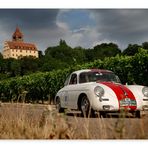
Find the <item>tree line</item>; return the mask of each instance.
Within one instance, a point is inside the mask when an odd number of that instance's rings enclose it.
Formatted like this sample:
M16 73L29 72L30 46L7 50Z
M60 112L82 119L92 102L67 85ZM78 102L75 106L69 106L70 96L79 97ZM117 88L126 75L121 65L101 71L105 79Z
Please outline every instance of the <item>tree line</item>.
M65 40L60 40L59 45L53 47L49 47L46 49L44 55L40 50L39 53L39 58L37 59L30 56L28 57L24 57L16 60L16 59L11 58L7 59L3 59L3 57L1 53L0 54L0 80L1 80L12 77L19 76L27 75L36 72L45 72L54 70L61 69L61 70L67 68L72 67L75 65L82 64L94 61L99 59L102 60L107 57L113 57L117 55L122 55L133 56L137 53L139 48L143 48L147 50L148 48L148 42L145 42L141 44L143 45L133 44L129 44L127 48L122 51L121 50L116 43L103 43L95 46L91 49L86 49L81 47L77 47L73 48L68 45L67 44Z

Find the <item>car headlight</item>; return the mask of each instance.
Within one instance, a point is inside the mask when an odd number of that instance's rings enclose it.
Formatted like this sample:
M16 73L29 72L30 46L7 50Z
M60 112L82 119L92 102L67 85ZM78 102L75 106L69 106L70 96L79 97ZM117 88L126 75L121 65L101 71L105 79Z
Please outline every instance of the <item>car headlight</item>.
M101 87L100 86L96 86L94 89L94 93L99 97L102 97L104 94L104 89Z
M145 97L148 97L148 87L144 86L146 87L143 87L142 92Z

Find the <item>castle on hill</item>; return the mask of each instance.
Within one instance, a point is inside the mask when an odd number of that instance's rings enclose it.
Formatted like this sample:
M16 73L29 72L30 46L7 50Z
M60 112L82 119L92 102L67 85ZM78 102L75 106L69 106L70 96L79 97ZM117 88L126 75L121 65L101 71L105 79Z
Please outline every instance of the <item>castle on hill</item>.
M20 31L19 27L16 27L16 29L12 36L12 41L5 41L4 44L3 53L3 57L4 59L13 58L17 59L23 57L28 56L32 56L36 58L38 58L38 50L36 46L34 46L36 45L32 43L28 43L24 42L23 36L24 37L23 33Z

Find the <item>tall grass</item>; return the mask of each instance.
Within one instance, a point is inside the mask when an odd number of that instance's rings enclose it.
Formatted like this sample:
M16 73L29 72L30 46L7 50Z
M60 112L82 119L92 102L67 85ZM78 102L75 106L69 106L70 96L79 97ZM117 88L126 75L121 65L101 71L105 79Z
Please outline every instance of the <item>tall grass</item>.
M0 139L148 139L148 119L146 118L139 119L129 118L121 117L123 118L85 118L79 117L73 113L71 116L66 114L61 114L57 113L55 109L48 105L42 105L22 104L16 103L4 104L0 103Z

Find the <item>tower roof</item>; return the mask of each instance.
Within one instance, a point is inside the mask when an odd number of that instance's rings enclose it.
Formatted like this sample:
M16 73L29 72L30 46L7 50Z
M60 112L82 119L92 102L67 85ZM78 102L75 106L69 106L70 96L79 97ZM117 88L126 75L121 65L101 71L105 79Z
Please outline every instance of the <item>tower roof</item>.
M13 33L13 37L15 37L18 38L16 37L23 38L23 35L18 26L17 25L15 32Z

